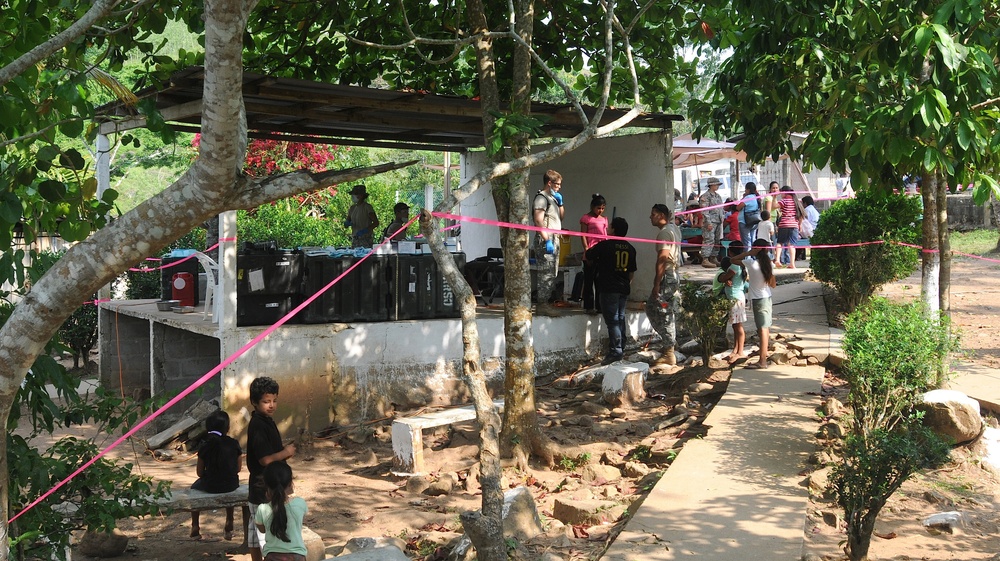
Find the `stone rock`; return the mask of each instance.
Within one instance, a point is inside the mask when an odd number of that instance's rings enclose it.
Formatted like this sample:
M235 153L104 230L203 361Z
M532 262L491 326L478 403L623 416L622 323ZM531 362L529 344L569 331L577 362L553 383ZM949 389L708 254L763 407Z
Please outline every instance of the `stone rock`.
M347 437L352 441L358 444L362 444L366 443L373 433L372 429L368 427L358 427L347 432Z
M579 500L571 501L556 497L554 502L553 511L553 517L568 525L591 524L600 524L606 522L612 522L618 519L626 510L624 506L611 501L597 500Z
M829 484L829 478L832 468L828 467L825 467L812 472L809 476L809 490L814 494L820 496L824 496L828 490Z
M829 510L825 510L821 512L824 523L836 529L840 528L842 521L842 517L840 512L836 511Z
M693 397L702 397L723 392L722 384L713 384L706 382L699 382L690 385L687 389L690 396Z
M821 425L817 435L819 438L840 440L844 438L845 434L844 429L840 423L835 421L831 421Z
M564 561L564 557L552 552L545 552L540 559L540 561Z
M429 486L422 493L429 496L442 496L450 494L458 484L458 479L456 475L452 473L444 473L437 480L429 484Z
M611 418L618 419L622 419L628 417L628 411L621 407L616 407L611 410L610 414Z
M302 529L302 538L307 550L306 561L320 561L326 558L325 547L321 537L309 528L304 526Z
M677 350L688 355L691 355L700 353L700 341L697 339L691 339L680 346Z
M408 478L405 487L407 491L418 494L422 493L431 485L431 479L427 476L421 475Z
M373 549L362 549L356 552L334 557L340 561L410 561L403 551L394 546L387 546Z
M925 412L923 421L925 425L937 434L956 444L961 444L969 442L977 438L983 431L983 423L978 402L961 392L953 390L934 390L924 394L917 408Z
M633 478L639 478L649 474L652 470L646 465L639 462L625 462L623 472L626 477Z
M513 538L519 541L527 541L544 532L531 492L525 487L518 487L505 492L502 512L503 532L505 538ZM468 536L464 535L455 544L448 556L448 561L469 561L475 558L473 545ZM460 520L465 527L483 515L481 511L470 511L460 514Z
M617 467L601 464L586 464L581 471L581 480L585 482L591 482L603 480L606 481L613 481L621 478L621 472Z
M957 511L950 511L933 514L924 519L923 525L928 532L933 535L937 535L942 533L953 534L959 532L964 525L964 517L962 513Z
M379 548L394 547L404 552L406 546L406 542L400 538L394 537L381 536L379 537L357 537L349 539L342 550L342 554L354 553L364 549L374 549Z
M370 447L361 453L360 453L355 462L356 464L368 467L374 466L379 464L379 461L374 451Z
M129 538L116 528L112 532L104 533L105 532L86 531L78 546L80 553L85 556L103 558L111 558L121 556L125 551L128 544Z
M836 419L842 416L844 411L844 406L840 401L833 397L829 397L823 405L823 411L825 416Z
M580 406L581 413L582 412L589 415L604 417L610 415L610 409L599 404L588 401L584 401Z
M684 422L689 416L685 407L685 411L676 414L657 424L654 428L657 431L661 431Z

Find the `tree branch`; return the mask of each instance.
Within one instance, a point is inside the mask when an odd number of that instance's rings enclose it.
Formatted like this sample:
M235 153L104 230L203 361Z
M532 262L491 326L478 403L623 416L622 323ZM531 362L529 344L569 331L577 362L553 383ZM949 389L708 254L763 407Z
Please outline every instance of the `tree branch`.
M0 85L3 85L22 73L29 67L37 64L81 36L94 26L96 22L108 16L121 0L95 0L90 9L78 20L69 27L55 36L25 53L0 70Z

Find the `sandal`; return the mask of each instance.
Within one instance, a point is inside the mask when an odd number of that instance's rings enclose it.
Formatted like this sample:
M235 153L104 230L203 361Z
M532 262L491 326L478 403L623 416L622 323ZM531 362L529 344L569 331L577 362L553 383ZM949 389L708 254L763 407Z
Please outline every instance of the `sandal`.
M764 369L768 367L769 366L768 364L762 365L758 362L754 362L756 363L750 363L743 366L744 369Z

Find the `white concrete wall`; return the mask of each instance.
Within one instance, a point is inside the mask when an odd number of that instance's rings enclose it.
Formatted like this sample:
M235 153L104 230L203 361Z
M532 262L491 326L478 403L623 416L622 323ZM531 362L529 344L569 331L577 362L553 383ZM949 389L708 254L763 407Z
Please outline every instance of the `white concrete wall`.
M650 225L649 216L652 205L659 202L673 206L674 179L672 160L667 152L666 133L647 133L636 135L592 140L573 152L531 171L531 195L543 187L542 176L547 169L554 169L563 175L564 181L562 191L566 209L563 229L580 231L579 218L588 211L592 193L601 193L607 200L606 217L622 216L630 223L629 237L653 239L656 230ZM485 255L488 248L500 246L497 227L465 222L462 226L462 246L469 260ZM654 252L651 244L635 243L638 254L638 270L633 284L632 299L644 300L652 288ZM488 188L482 188L460 204L461 215L496 220L495 208ZM463 156L461 172L463 182L477 172L485 162L485 153L474 152ZM572 240L573 253L582 251L582 243L578 237Z

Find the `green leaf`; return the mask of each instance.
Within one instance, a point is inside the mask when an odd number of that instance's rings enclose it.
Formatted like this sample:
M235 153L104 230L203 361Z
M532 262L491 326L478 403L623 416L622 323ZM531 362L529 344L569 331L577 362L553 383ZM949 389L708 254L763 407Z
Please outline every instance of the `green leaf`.
M67 190L65 185L63 182L55 180L47 180L42 182L38 186L39 193L46 201L53 202L58 202L64 200Z
M82 134L84 127L84 122L80 119L73 119L60 125L59 128L60 132L66 136L72 138L77 138Z
M79 151L75 149L71 149L62 153L59 158L61 166L74 170L82 170L86 167L86 163L83 157Z
M973 192L973 200L976 205L983 205L989 200L991 193L994 198L1000 199L1000 183L990 175L976 173L975 178L975 186Z
M22 204L17 195L12 192L5 192L0 203L0 220L12 225L20 221L23 214Z
M92 225L87 221L67 219L61 222L58 228L58 232L61 237L67 241L72 242L84 241L91 232Z

